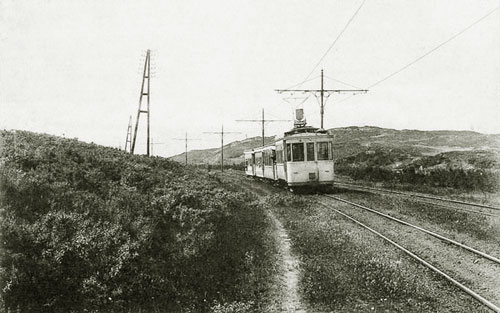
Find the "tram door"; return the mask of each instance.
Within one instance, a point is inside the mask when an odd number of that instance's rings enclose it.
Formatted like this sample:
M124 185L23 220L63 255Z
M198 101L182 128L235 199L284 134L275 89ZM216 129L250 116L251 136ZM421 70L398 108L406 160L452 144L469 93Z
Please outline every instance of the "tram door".
M256 166L255 153L252 153L252 175L255 176L256 174Z

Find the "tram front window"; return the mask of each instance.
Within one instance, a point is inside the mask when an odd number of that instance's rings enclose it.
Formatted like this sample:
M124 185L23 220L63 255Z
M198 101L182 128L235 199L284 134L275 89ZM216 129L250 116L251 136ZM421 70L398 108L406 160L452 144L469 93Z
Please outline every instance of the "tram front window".
M292 146L292 152L293 162L304 161L304 144L302 143L293 143Z
M329 160L329 147L328 142L318 142L317 145L317 159L320 160Z

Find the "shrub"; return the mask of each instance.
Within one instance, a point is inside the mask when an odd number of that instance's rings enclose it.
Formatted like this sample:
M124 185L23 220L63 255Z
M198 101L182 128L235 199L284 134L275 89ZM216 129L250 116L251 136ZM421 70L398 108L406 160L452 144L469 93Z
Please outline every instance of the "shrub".
M1 228L0 281L1 298L5 307L19 308L24 312L126 311L135 309L176 311L188 309L195 311L207 310L214 301L221 303L243 301L257 306L262 305L270 282L272 244L265 234L265 229L270 225L260 205L248 194L237 190L233 185L230 191L217 178L200 171L157 157L150 158L132 155L119 150L51 136L19 131L13 132L1 131L2 148L0 152Z

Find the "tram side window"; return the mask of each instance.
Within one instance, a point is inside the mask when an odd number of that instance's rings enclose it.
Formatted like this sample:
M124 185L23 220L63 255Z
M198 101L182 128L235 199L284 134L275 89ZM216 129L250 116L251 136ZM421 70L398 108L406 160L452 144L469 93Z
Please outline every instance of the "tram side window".
M270 151L266 151L265 153L264 151L264 165L268 166L272 165L272 162L271 155Z
M308 143L306 144L307 154L307 161L313 161L315 160L314 153L314 143Z
M300 161L304 161L304 144L302 143L293 143L292 146L292 151L293 161L296 162Z
M318 142L317 147L318 147L317 156L318 160L328 160L330 159L329 152L329 143L327 142Z
M291 144L287 144L287 150L286 148L287 152L287 161L291 161L292 160L291 157Z
M276 163L281 163L279 164L283 163L283 150L276 150Z

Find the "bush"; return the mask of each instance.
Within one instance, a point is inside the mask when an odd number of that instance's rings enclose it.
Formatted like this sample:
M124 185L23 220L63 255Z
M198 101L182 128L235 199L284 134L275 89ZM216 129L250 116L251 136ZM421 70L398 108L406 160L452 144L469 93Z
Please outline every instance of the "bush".
M40 135L22 131L10 132L2 131L1 136L2 148L0 152L1 222L0 287L4 308L19 308L24 312L126 311L135 309L177 311L183 310L204 311L214 302L254 301L253 306L259 306L268 289L271 253L270 243L264 231L270 225L260 205L248 194L233 189L229 190L215 178L195 169L187 168L161 158L131 155L119 150L46 135Z

